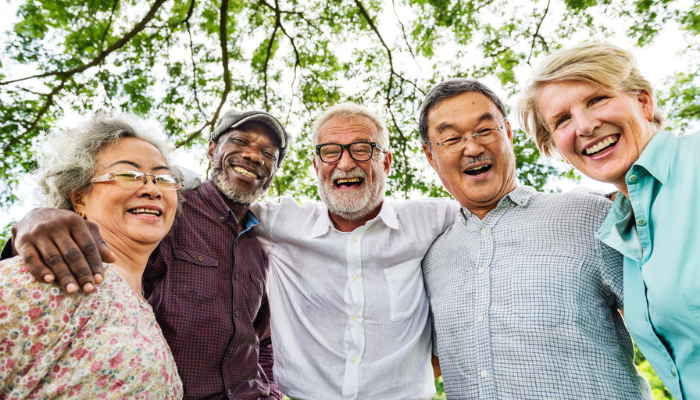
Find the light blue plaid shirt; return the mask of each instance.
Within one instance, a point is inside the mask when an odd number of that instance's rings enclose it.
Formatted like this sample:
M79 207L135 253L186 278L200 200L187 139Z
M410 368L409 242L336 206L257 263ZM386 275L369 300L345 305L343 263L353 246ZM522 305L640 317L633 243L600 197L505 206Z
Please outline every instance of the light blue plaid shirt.
M622 308L622 256L595 238L596 229L602 224L611 202L601 197L579 193L543 194L522 185L501 199L497 207L482 220L463 208L455 223L436 240L423 261L424 276L433 315L434 333L434 352L439 358L448 399L651 399L650 387L635 368L632 342L617 309Z

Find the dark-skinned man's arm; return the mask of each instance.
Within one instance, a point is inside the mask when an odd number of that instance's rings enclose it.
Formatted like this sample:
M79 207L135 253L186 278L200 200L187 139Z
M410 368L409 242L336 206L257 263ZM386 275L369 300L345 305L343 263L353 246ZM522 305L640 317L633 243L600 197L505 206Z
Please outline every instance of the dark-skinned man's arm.
M13 255L20 255L31 273L38 281L51 282L56 280L67 294L75 292L80 288L85 292L93 292L95 284L102 283L104 269L102 262L112 262L116 260L102 238L96 225L81 218L72 211L49 208L38 208L32 210L13 226L11 243ZM3 258L10 252L4 251Z

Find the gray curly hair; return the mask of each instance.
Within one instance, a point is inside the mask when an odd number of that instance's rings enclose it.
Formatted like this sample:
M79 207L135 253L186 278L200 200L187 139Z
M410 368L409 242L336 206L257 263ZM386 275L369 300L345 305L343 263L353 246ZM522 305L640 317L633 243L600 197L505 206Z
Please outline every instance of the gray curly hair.
M41 142L38 154L38 168L35 173L43 195L42 202L43 206L74 211L70 194L77 193L86 194L93 185L90 181L97 169L97 155L105 149L116 144L120 140L128 137L141 139L155 146L163 156L172 173L179 176L180 172L172 166L169 157L172 147L164 138L162 133L144 127L144 121L136 116L125 114L113 116L103 112L101 112L78 128L65 132L52 132ZM178 216L184 198L178 190Z

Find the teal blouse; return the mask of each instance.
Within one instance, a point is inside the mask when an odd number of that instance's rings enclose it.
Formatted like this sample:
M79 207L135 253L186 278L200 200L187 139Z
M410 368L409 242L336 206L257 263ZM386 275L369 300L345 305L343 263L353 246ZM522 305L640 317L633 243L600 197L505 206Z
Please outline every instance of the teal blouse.
M619 195L597 234L598 238L624 255L624 309L627 326L640 349L676 400L685 399L700 399L700 134L677 136L668 132L659 132L653 136L637 161L626 175L629 198Z

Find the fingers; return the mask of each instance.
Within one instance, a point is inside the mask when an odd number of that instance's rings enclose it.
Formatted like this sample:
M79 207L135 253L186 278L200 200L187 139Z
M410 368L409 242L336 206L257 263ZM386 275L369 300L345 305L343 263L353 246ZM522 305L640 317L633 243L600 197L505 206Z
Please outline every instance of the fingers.
M95 283L102 282L104 270L101 255L105 255L108 261L114 260L113 256L100 236L99 231L95 225L84 220L74 213L66 210L48 209L34 209L13 227L13 241L19 254L23 257L31 273L37 278L47 282L55 279L66 292L73 293L80 287L85 292L93 292Z
M49 268L45 267L37 250L37 249L32 246L27 245L27 249L23 249L22 256L24 261L27 266L30 273L39 281L43 281L48 283L53 281L55 277L51 270Z
M18 249L29 269L36 278L37 274L33 271L46 269L50 271L56 279L56 280L66 293L75 293L78 289L78 285L63 257L60 250L53 241L44 239L38 239L33 243L36 248L37 258L29 258L25 255L28 245L23 245ZM40 276L45 277L42 280L46 281L46 273Z

